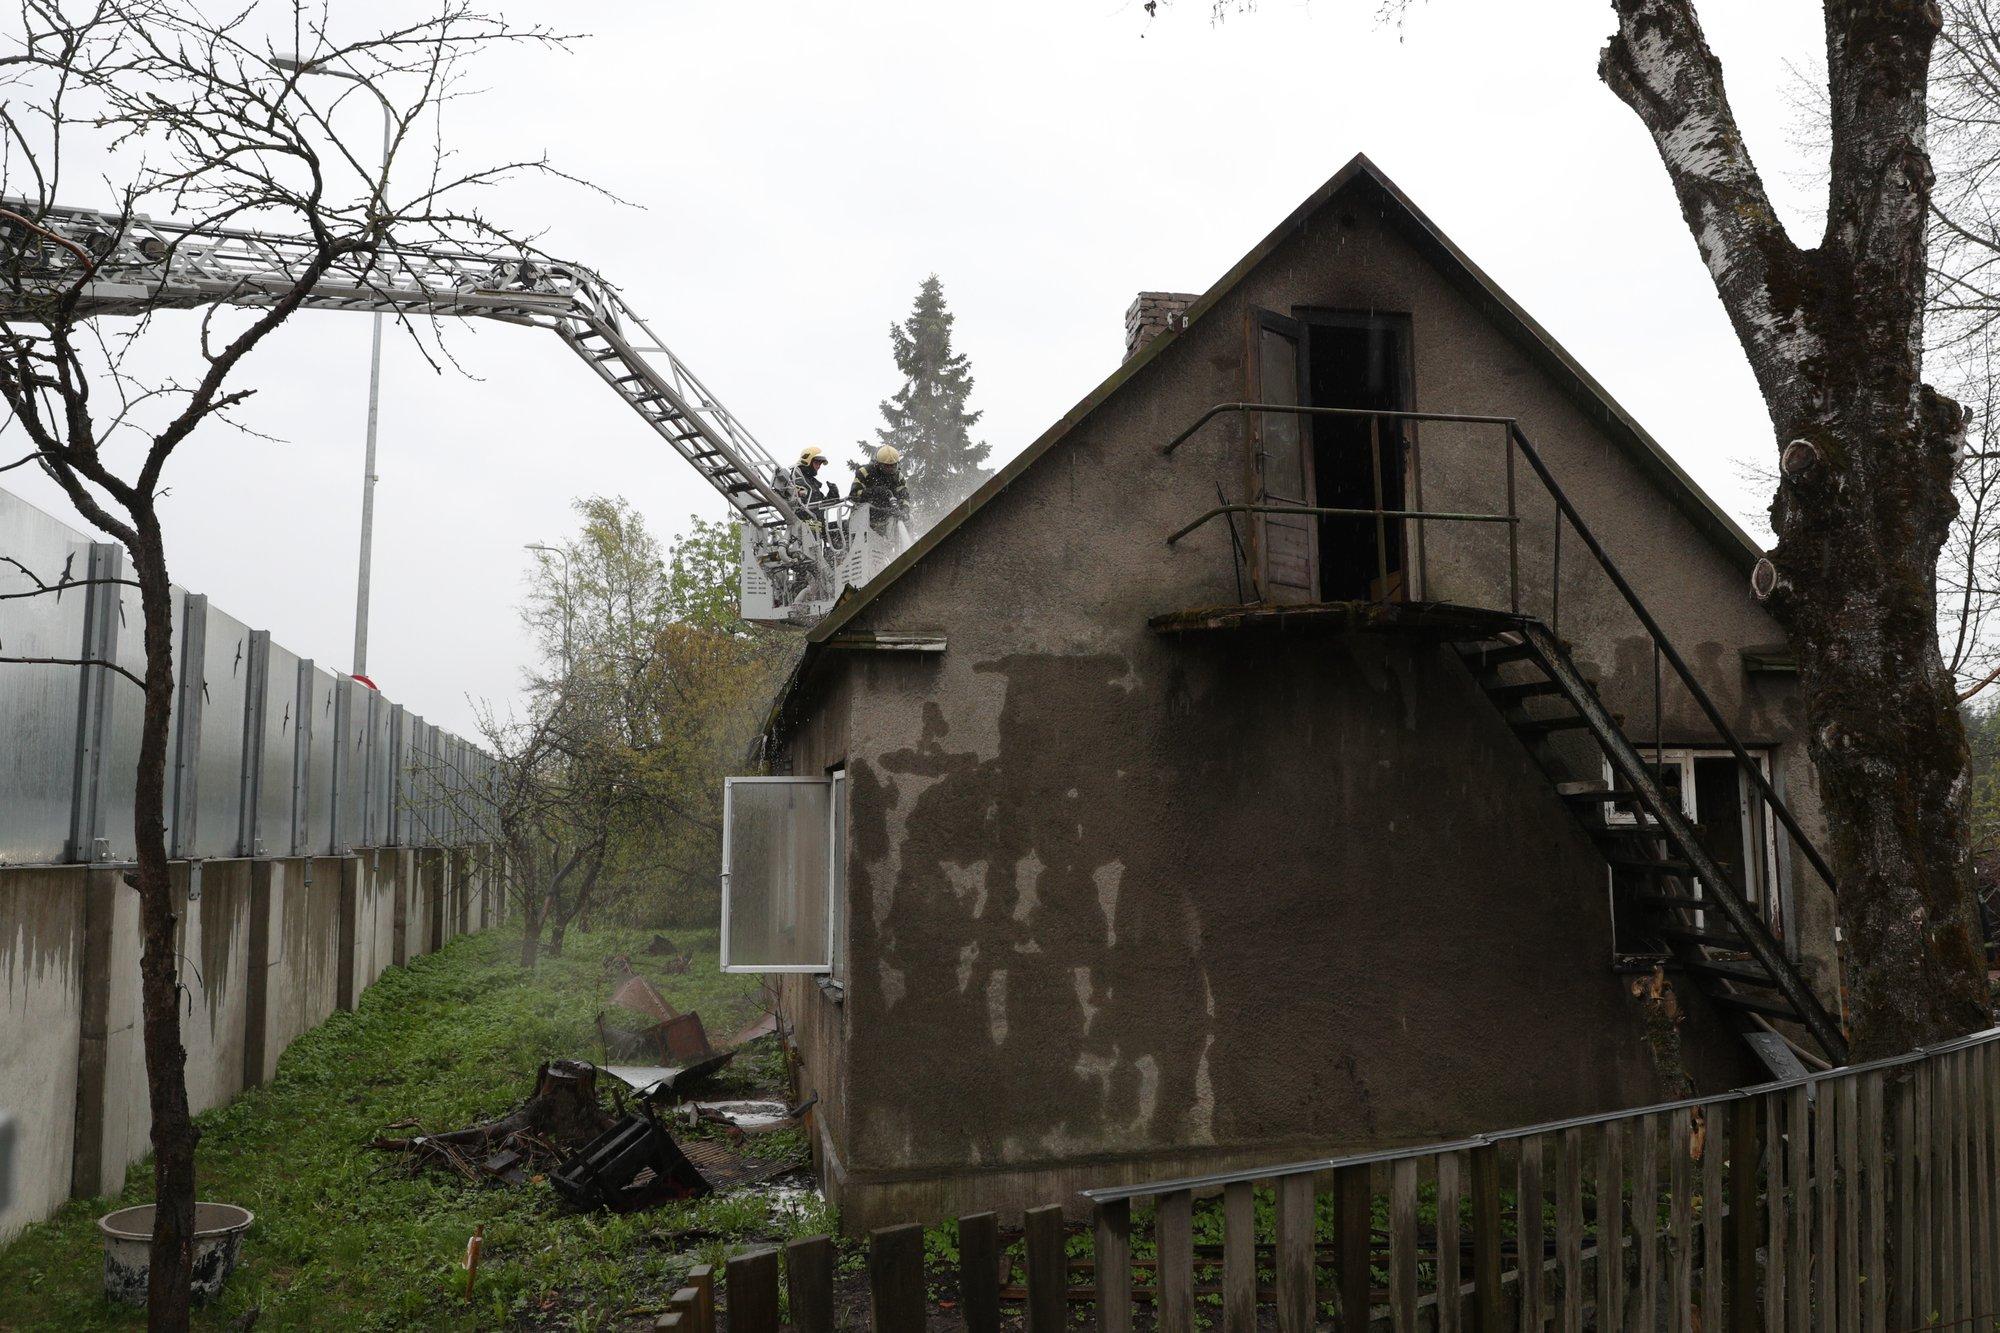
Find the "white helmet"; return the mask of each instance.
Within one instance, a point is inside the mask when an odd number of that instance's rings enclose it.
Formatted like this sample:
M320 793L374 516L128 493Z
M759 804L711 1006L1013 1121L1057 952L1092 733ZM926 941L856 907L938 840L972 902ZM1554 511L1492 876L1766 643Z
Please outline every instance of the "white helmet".
M891 445L884 444L875 452L875 462L887 466L894 466L899 463L901 456L900 452Z

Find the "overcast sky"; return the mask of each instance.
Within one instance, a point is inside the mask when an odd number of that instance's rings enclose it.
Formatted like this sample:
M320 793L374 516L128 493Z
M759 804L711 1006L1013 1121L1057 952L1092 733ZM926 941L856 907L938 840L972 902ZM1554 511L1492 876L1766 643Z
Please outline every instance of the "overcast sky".
M1594 74L1611 16L1603 0L1429 0L1399 28L1374 22L1375 0L1268 0L1215 26L1205 0L1183 0L1149 20L1138 0L848 0L503 1L508 17L588 33L570 52L513 51L483 66L486 93L446 126L468 162L546 154L637 207L545 182L496 191L484 208L607 275L774 454L817 443L845 459L897 384L886 335L928 272L941 275L997 463L1021 449L1116 365L1125 307L1138 289L1202 290L1356 151L1365 151L1612 391L1728 510L1753 522L1761 507L1736 466L1769 453L1769 431L1752 381L1643 129ZM669 540L692 514L722 517L721 503L551 335L497 325L456 329L450 345L467 373L434 373L411 347L391 341L385 363L370 673L390 697L463 734L473 731L473 701L513 698L529 649L516 609L531 543L564 538L574 496L622 494ZM184 445L169 470L169 558L177 581L322 665L349 666L369 329L361 316L305 313L262 348L241 381L261 389L245 420L276 442L217 432ZM1811 161L1794 145L1795 66L1809 69L1821 39L1816 6L1803 0L1706 0L1702 13L1751 144L1796 233L1811 239ZM17 470L4 483L64 515L54 488ZM405 5L334 2L350 21L407 14ZM1506 402L1425 403L1434 410L1506 412ZM366 143L372 109L357 102L355 134Z

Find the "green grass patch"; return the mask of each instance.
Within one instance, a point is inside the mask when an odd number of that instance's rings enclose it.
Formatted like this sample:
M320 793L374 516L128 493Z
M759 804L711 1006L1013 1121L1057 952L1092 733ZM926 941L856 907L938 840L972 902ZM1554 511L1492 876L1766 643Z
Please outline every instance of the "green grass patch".
M821 1205L776 1210L758 1195L722 1195L626 1216L576 1215L541 1181L510 1188L475 1185L442 1171L409 1175L399 1155L370 1149L372 1137L449 1130L502 1114L526 1095L539 1062L556 1057L599 1058L593 1022L612 986L606 959L623 951L677 1008L699 1010L713 1040L722 1041L757 1012L756 978L720 974L712 932L674 932L696 961L688 974L668 975L641 950L651 931L603 929L568 938L565 955L526 973L518 965L519 933L506 929L465 937L376 981L353 1013L337 1014L286 1050L272 1082L201 1116L200 1197L240 1204L257 1213L240 1266L216 1304L196 1314L198 1328L236 1328L255 1309L257 1328L443 1329L645 1327L694 1263L719 1261L732 1244L823 1232L834 1224ZM101 1299L98 1215L151 1197L150 1162L134 1165L118 1198L74 1201L0 1250L0 1329L120 1329L143 1327L143 1318ZM739 1058L703 1096L766 1095L782 1085L781 1058L768 1040ZM474 1297L466 1301L460 1265L467 1239L484 1224L484 1253ZM758 1152L804 1154L802 1138L791 1132L755 1144ZM385 1128L413 1116L419 1130Z

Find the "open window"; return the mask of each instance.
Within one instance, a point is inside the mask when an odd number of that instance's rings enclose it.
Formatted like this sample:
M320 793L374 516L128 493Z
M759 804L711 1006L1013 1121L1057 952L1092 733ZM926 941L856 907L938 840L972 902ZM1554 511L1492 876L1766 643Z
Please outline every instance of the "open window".
M1728 876L1732 877L1775 935L1784 938L1787 924L1780 884L1778 847L1771 816L1754 784L1728 750L1667 747L1655 762L1651 748L1641 750L1658 784L1692 826L1703 847ZM1605 809L1605 823L1613 828L1638 823L1639 811L1633 805L1611 805ZM1771 771L1769 753L1752 753L1761 771L1768 781ZM1607 759L1604 769L1606 785L1617 786ZM1697 897L1709 897L1711 887L1699 884L1693 888ZM1643 882L1635 882L1634 891L1646 892ZM1705 913L1696 913L1697 924L1705 924Z
M840 878L839 773L825 777L733 777L725 780L721 884L721 969L733 973L830 973L834 959L834 927Z

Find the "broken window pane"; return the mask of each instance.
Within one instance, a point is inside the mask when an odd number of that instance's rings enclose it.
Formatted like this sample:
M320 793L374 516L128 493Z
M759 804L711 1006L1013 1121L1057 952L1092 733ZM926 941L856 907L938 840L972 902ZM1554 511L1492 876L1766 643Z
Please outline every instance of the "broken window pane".
M723 868L723 967L732 971L826 971L831 964L829 923L831 781L824 779L731 778L726 781Z

